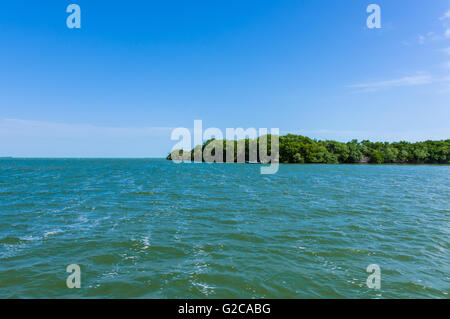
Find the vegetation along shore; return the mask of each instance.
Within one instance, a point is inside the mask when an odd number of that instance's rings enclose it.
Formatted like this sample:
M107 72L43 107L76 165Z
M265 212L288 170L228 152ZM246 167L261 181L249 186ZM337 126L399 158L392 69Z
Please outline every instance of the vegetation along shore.
M386 142L372 142L367 140L359 141L355 140L345 143L329 140L318 140L299 135L288 134L284 136L279 136L279 163L307 163L340 164L348 163L359 164L365 163L382 164L450 164L450 139L438 141L427 141L414 143L403 141L390 143ZM227 146L233 147L235 163L237 158L237 152L239 141L221 140L221 141L212 139L205 142L201 147L202 151L211 143L221 143L223 148L223 162L226 162L226 156ZM189 151L176 150L167 156L167 160L171 160L173 154L177 153L185 159L194 160L194 152L199 151L200 145ZM240 141L245 144L246 161L248 160L249 146L254 140L246 139ZM270 145L271 137L269 134L267 146L270 154ZM255 141L259 150L260 144L260 137Z

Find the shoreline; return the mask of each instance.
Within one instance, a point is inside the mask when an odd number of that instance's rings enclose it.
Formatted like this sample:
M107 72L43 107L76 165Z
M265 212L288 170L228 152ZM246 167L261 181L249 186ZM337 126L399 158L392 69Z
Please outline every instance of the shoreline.
M194 160L212 162L245 162L251 164L263 162L285 164L386 164L419 165L427 164L450 165L450 139L435 141L429 141L411 143L406 141L394 142L372 142L367 140L359 141L354 139L347 143L330 140L318 140L299 135L288 134L283 136L273 135L264 135L254 139L221 140L211 139L189 151L178 149L173 150L165 159L172 160Z

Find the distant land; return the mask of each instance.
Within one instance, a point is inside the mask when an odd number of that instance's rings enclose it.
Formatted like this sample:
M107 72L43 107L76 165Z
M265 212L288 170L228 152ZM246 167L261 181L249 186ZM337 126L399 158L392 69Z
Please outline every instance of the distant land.
M403 141L390 143L388 142L372 142L368 140L359 141L355 140L345 143L329 140L318 140L299 135L288 134L284 136L279 136L279 163L287 163L300 164L304 163L341 164L450 164L450 139L438 141L427 141L414 143ZM222 143L223 151L223 162L226 162L226 153L227 145L234 145L234 160L236 163L238 141L210 139L201 146L202 152L209 143ZM194 151L199 150L200 145L189 151L176 150L169 154L166 159L171 160L173 154L177 153L187 159L194 160ZM250 139L245 139L246 162L248 159ZM268 135L268 149L270 152L270 144L271 136ZM256 140L259 151L260 137ZM260 161L258 151L258 162Z

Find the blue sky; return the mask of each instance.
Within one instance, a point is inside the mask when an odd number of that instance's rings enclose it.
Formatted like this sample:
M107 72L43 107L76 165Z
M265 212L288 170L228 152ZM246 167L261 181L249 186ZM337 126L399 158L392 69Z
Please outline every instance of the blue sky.
M417 140L450 138L450 0L425 1L421 0L373 1L351 0L267 1L263 0L191 1L56 1L14 2L2 3L0 14L0 156L41 157L164 157L176 142L170 140L171 128L192 127L194 120L201 119L204 127L256 127L279 128L282 133L292 132L312 137L346 141L352 138L378 140ZM368 29L366 8L371 2L381 6L382 29ZM81 6L81 29L68 29L66 8L71 2Z

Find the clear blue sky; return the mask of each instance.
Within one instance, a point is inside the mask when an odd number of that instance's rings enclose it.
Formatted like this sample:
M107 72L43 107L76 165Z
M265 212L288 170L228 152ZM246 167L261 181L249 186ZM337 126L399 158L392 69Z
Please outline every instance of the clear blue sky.
M170 140L171 127L192 127L195 119L202 119L204 127L278 127L282 133L292 132L314 137L346 141L352 138L378 140L417 140L450 138L450 0L395 0L348 0L268 1L264 0L190 1L183 0L163 1L18 1L2 2L0 12L0 156L152 157L166 155L176 142ZM382 11L382 28L378 30L366 28L366 7L371 3L379 4ZM68 29L66 8L71 2L81 6L82 29Z

